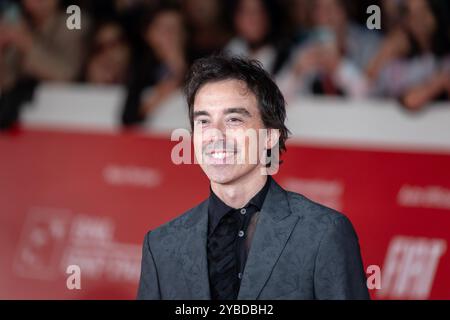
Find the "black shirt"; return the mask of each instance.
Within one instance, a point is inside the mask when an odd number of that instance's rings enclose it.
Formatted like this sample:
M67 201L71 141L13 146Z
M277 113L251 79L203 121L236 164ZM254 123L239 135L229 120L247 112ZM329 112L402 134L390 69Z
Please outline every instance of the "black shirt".
M225 215L230 212L238 218L239 222L239 230L235 238L236 246L236 253L238 269L237 274L239 285L243 274L249 248L253 232L250 234L250 238L249 240L247 232L250 223L256 214L258 214L262 207L271 183L271 177L267 175L267 180L264 186L244 207L236 209L233 208L224 203L210 188L210 192L208 214L209 218L208 229L208 241L211 236Z

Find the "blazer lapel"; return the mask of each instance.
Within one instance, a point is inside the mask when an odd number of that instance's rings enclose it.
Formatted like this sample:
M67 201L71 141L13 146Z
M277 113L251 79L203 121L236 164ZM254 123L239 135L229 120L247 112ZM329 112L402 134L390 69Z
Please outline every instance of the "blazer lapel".
M207 243L208 212L208 200L205 200L193 211L191 216L185 221L184 227L180 235L183 240L183 244L180 249L180 261L184 274L188 288L191 292L191 296L187 299L198 300L207 300L211 298L210 296L209 279L207 261L207 253L206 249Z
M292 215L287 197L287 193L269 176L271 180L271 185L265 201L261 210L260 216L252 242L248 256L242 280L238 297L239 300L248 299L257 299L261 291L268 279L287 241L299 218L297 215Z

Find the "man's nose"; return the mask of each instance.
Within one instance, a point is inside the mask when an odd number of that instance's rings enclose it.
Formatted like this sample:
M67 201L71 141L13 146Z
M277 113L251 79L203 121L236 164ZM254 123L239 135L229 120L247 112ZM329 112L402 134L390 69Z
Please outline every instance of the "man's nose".
M226 136L226 134L225 127L219 122L213 122L209 128L206 130L208 131L207 134L208 140L211 141L224 140Z

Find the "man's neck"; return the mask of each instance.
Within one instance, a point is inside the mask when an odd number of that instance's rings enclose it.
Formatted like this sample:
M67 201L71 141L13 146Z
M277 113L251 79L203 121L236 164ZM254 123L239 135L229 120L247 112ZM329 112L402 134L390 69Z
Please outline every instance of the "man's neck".
M246 205L264 186L268 178L268 175L262 175L259 169L242 177L237 180L227 184L221 184L211 181L211 188L215 195L219 197L224 203L233 208L240 208Z

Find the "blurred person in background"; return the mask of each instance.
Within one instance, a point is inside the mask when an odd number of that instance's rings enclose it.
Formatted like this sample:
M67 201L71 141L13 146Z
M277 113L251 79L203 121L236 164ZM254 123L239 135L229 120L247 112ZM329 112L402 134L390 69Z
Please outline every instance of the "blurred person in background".
M381 17L381 21L382 25L381 32L385 33L389 32L393 29L398 27L402 14L402 5L405 0L381 0L380 5L382 14Z
M235 35L225 47L225 52L232 55L238 55L243 56L260 61L267 72L273 73L275 58L276 60L276 49L274 45L277 38L277 34L276 29L280 22L279 20L280 12L276 2L272 0L237 0L232 2L230 7L232 15L233 27Z
M65 82L74 80L78 77L84 56L82 43L84 35L84 31L88 29L88 19L82 20L83 26L81 30L69 30L66 25L67 16L59 8L59 0L23 0L17 8L14 2L5 10L0 23L0 84L1 88L0 105L0 128L4 129L9 127L18 120L20 107L32 98L35 87L41 81L56 81Z
M435 100L450 99L450 44L449 29L450 11L448 2L444 0L409 0L402 2L404 14L398 26L389 32L376 56L370 64L367 72L369 77L374 83L378 95L398 98L404 106L412 110L418 110L431 101Z
M182 11L188 30L188 35L187 48L190 61L221 51L230 38L230 34L225 25L224 1L216 0L181 0Z
M288 0L284 9L287 13L288 30L286 30L289 34L289 46L286 50L286 58L291 57L294 49L298 49L299 46L305 41L308 36L308 32L312 29L313 23L311 15L313 4L313 0Z
M122 122L125 126L136 124L143 121L149 115L168 97L179 88L182 83L187 66L186 49L186 35L183 16L176 6L164 6L151 13L150 17L144 18L143 35L146 45L146 50L136 57L136 62L132 65L131 70L130 78L128 82L128 93L122 115Z
M317 0L303 6L311 10L310 15L312 24L303 40L294 50L290 60L277 77L280 86L289 101L300 93L307 93L334 95L342 95L350 97L365 97L371 92L364 74L365 68L379 47L380 37L376 31L366 29L351 20L348 8L351 4L344 0Z
M106 22L99 25L97 29L94 33L91 52L88 56L85 74L85 80L90 83L95 84L121 84L125 83L130 61L130 48L125 38L123 29L116 22Z
M156 9L160 2L168 2L168 0L97 0L93 1L89 0L84 0L85 4L94 20L95 21L112 21L120 25L132 47L138 50L143 50L145 47L145 43L143 43L141 33L141 26L138 22L142 20L148 11Z

